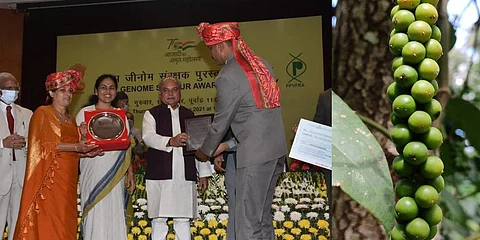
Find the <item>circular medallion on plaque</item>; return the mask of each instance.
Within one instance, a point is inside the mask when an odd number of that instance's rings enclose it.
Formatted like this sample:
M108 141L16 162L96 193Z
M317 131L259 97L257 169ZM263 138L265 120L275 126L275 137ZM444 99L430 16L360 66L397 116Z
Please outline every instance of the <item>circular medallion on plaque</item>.
M107 112L103 112L95 115L91 119L88 125L89 132L95 139L100 140L114 140L118 138L123 134L124 130L124 123L120 116L114 113Z

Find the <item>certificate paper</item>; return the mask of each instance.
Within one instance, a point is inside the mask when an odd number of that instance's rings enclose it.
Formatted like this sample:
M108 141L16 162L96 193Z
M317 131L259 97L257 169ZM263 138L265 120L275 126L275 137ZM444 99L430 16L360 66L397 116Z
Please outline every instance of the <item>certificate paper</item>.
M331 127L304 119L301 119L290 151L289 157L296 159L318 166L332 170L332 152L331 131Z

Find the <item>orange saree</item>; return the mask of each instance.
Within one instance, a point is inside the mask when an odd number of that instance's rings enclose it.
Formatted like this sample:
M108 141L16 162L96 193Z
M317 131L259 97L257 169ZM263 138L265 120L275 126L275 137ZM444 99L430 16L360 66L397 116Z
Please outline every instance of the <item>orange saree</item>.
M79 155L75 152L60 152L56 149L56 145L61 142L72 143L78 142L79 136L76 123L73 117L71 123L66 122L60 123L52 106L41 106L34 113L31 119L28 140L27 165L20 209L14 236L14 240L52 240L56 239L73 240L77 238L77 188Z

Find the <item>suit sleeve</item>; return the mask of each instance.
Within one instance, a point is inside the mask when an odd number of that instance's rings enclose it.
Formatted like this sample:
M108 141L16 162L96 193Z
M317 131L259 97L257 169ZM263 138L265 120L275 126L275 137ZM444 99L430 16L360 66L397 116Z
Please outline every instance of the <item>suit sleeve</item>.
M224 76L220 76L215 82L217 90L218 103L217 101L215 116L210 130L207 136L202 145L201 150L208 156L212 157L216 149L228 130L237 110L240 103L241 97L239 93L239 89L237 85L229 78Z
M313 120L315 122L325 124L321 122L321 117L322 113L320 112L322 112L321 107L321 99L322 95L320 93L318 100L316 108L316 110Z
M226 142L229 147L229 149L227 150L232 151L236 151L236 146L237 148L238 143L235 138L232 138L226 141Z
M313 120L315 122L323 124L331 127L331 89L329 89L320 94L317 105L315 114Z

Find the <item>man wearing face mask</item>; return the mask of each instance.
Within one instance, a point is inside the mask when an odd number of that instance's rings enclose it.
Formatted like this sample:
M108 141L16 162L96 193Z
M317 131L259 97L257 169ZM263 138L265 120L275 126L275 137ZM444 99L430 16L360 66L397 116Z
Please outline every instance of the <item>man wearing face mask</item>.
M129 104L128 106L129 100L128 95L124 92L117 92L116 99L115 97L114 103L113 105L118 108L125 109L128 113L129 108Z
M20 87L18 80L10 73L0 72L0 107L2 116L0 116L0 146L0 232L4 231L7 222L9 229L8 240L13 239L13 234L18 215L26 165L26 146L30 119L33 114L31 110L22 107L14 103L17 99Z

